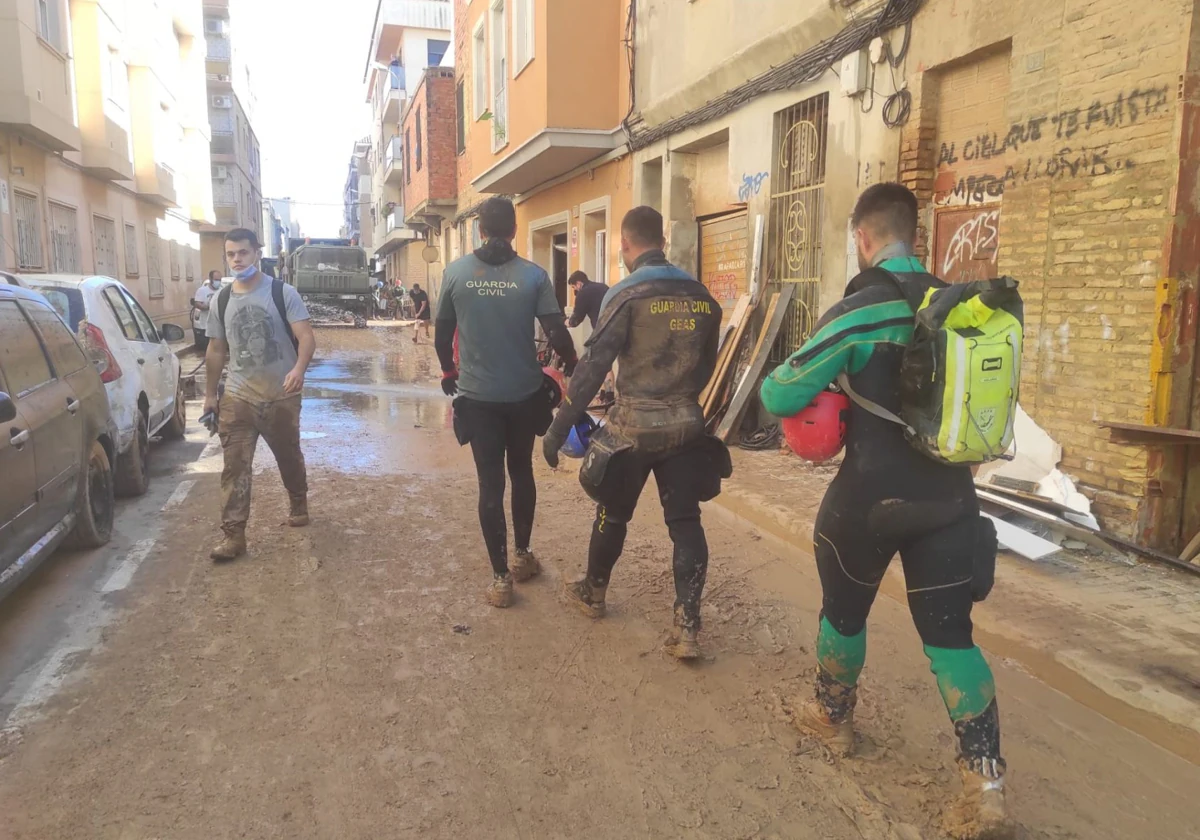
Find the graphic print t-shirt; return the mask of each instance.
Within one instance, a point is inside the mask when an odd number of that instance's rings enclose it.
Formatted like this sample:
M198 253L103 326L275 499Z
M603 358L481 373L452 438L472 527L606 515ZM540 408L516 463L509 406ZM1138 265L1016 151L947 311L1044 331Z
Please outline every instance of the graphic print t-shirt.
M536 356L534 325L537 316L562 314L547 272L535 264L518 257L498 266L489 265L471 254L452 262L445 271L439 305L438 320L452 317L457 321L460 358L459 390L467 398L487 402L520 402L532 396L541 387L543 374Z
M231 290L223 322L218 313L218 294L210 299L211 313L207 332L210 339L227 340L229 347L229 371L226 383L226 393L251 402L262 403L284 399L283 380L296 363L297 355L272 298L270 278L263 276L255 290L245 294L236 294ZM310 316L300 296L293 287L284 284L283 293L286 312L290 323L307 320Z

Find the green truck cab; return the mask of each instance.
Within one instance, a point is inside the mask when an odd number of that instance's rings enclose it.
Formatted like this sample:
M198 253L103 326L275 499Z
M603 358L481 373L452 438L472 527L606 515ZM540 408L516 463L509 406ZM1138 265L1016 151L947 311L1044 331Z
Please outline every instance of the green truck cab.
M340 308L366 317L371 313L373 302L370 274L365 250L347 239L290 239L286 251L280 258L283 280L296 288L305 302L319 303Z

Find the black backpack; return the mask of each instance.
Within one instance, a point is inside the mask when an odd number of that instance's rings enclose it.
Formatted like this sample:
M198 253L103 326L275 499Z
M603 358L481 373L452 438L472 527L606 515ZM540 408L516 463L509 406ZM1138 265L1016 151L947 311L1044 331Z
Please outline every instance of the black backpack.
M270 278L272 285L272 298L285 328L286 333L294 348L298 351L298 340L294 334L287 316L283 290L284 283L276 278ZM223 287L217 297L218 317L228 339L228 334L225 315L231 292L231 285Z

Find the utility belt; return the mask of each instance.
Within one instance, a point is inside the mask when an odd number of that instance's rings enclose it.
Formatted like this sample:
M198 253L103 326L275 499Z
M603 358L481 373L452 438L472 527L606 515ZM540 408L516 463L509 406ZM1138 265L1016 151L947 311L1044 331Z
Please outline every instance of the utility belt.
M594 433L580 469L579 483L592 499L601 504L609 504L611 495L622 487L620 471L631 461L647 460L657 462L677 454L694 453L696 470L694 487L699 501L708 501L720 494L722 481L732 475L732 462L728 449L723 441L706 433L702 411L698 406L687 405L670 407L657 403L652 406L630 401L614 407L606 424Z

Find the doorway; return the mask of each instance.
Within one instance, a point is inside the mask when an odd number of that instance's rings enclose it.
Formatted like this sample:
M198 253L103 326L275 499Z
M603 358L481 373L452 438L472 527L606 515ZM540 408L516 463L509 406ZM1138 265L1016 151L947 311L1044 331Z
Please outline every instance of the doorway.
M553 235L552 244L552 265L551 278L553 283L555 294L561 310L566 311L568 299L568 237L566 233Z

